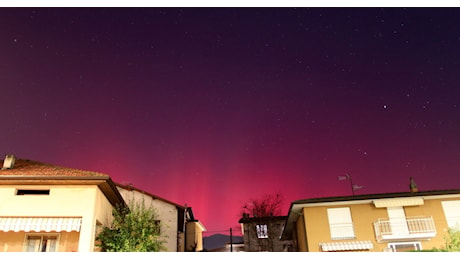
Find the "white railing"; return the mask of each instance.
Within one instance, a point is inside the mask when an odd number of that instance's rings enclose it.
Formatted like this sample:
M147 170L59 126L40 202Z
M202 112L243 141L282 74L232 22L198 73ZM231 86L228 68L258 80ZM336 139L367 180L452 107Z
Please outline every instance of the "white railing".
M436 236L436 230L433 219L432 217L409 217L411 218L389 219L379 219L374 223L374 227L376 235L377 241L388 240L394 240L408 238L430 238Z

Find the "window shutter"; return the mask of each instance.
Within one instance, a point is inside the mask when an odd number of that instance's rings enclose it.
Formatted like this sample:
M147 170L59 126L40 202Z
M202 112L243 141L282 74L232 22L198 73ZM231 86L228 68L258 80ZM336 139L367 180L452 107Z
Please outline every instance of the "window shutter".
M449 228L453 228L460 229L460 200L457 200L453 201L442 201L442 205L446 219Z
M350 208L345 207L343 208L331 208L327 210L331 236L332 240L347 239L353 239L355 238L352 220L351 215Z

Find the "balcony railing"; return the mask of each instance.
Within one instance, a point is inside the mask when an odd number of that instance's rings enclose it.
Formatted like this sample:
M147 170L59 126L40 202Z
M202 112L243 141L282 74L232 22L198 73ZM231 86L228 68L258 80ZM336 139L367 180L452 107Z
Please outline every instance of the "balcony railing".
M387 241L405 239L413 238L422 239L426 239L434 237L436 234L436 230L433 219L432 217L409 217L411 218L387 219L379 219L374 223L374 227L376 235L377 241Z

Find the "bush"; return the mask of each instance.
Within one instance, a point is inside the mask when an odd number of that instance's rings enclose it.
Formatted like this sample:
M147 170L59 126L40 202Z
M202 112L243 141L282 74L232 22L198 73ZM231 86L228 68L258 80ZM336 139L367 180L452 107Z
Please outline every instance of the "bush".
M438 249L439 248L434 248L429 251L434 252L460 252L460 230L458 229L454 229L450 228L445 236L445 245Z
M160 224L158 220L156 211L154 208L145 206L144 201L141 203L136 203L132 200L129 204L129 208L123 207L115 207L112 213L114 218L111 227L106 227L104 226L101 232L97 235L96 239L100 244L96 246L99 246L103 252L156 252L165 250L164 245L165 241L161 231Z

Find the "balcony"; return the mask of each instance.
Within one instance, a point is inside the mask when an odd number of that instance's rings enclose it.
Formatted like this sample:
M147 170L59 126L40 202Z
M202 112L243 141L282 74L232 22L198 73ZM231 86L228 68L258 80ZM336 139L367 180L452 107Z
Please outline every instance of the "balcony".
M436 235L436 230L433 219L432 217L409 217L411 218L388 219L379 219L374 223L374 227L377 241L380 242L394 241L410 239L430 239Z

